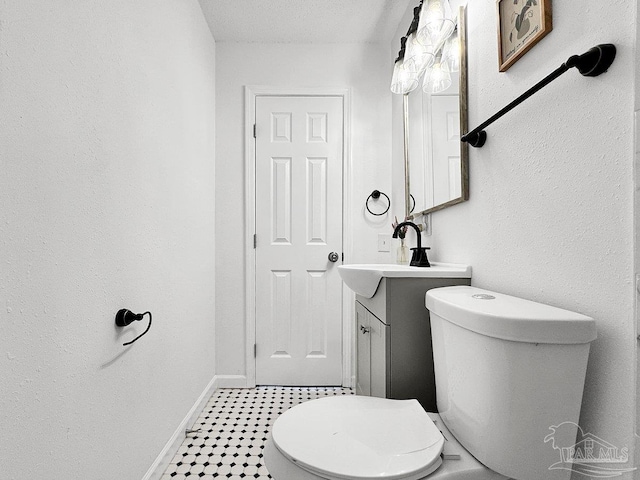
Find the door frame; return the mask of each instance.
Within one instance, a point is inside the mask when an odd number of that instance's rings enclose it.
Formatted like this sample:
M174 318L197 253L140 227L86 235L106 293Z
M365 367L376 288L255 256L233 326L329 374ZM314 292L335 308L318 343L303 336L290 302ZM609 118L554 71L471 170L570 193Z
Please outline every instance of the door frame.
M255 139L253 135L253 126L255 122L255 106L257 96L320 96L342 97L343 101L343 166L342 195L343 201L342 214L342 240L344 257L342 262L353 257L353 242L351 224L352 200L350 190L352 165L350 132L351 128L351 96L349 88L333 87L317 87L301 88L247 85L245 89L245 127L244 131L245 147L245 171L244 175L245 199L245 307L246 311L245 326L245 363L246 387L256 387L256 362L254 346L256 342L256 304L255 300L256 286L256 251L254 247L255 221L255 193L256 183L255 160ZM352 297L343 284L342 294L342 386L352 388L353 384L353 351L351 302L344 301Z

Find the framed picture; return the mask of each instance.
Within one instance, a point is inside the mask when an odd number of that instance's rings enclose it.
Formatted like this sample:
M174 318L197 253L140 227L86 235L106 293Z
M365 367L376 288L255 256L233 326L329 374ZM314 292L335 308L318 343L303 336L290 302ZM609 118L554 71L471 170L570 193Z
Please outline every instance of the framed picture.
M547 34L552 30L551 0L497 0L498 26L498 39L499 71L504 72L509 68Z

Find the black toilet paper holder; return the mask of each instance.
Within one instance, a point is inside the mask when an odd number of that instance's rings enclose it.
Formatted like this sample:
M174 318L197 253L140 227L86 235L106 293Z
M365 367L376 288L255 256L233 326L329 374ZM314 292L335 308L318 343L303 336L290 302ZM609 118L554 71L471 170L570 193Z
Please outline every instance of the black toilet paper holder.
M119 327L124 327L129 325L135 321L139 321L143 319L145 315L149 314L149 322L147 327L144 332L132 340L123 344L125 346L132 344L148 332L151 326L152 320L152 315L149 311L139 314L134 313L128 309L121 309L116 313L115 320L115 324Z

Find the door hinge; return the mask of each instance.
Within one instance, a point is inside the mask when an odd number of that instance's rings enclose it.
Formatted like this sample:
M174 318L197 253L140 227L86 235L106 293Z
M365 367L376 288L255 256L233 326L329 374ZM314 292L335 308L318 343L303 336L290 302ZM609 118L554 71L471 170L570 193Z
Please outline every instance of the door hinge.
M253 137L256 138L257 138L257 133L256 124L254 124L253 127Z
M254 358L257 358L257 344L254 343Z
M257 247L257 236L255 233L253 236L253 248L256 249Z

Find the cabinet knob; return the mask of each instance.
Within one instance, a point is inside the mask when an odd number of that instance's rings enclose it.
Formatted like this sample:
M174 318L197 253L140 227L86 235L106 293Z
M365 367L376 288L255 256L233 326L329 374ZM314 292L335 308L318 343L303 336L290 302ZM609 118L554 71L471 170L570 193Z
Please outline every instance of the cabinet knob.
M362 325L360 325L360 329L363 334L369 333L370 329Z

